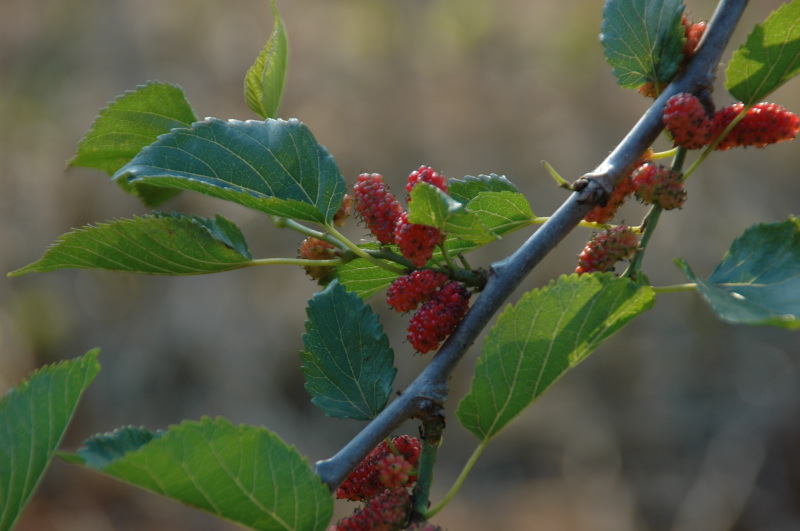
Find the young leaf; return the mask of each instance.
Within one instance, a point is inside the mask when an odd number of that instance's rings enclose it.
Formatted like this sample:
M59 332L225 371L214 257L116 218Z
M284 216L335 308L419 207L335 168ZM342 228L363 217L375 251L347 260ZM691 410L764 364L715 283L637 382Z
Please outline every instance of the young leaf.
M467 204L467 208L477 216L484 225L499 235L505 234L532 224L535 217L525 196L518 192L503 191L499 192L481 192Z
M72 231L60 237L58 241L48 249L40 260L10 273L9 277L34 272L43 272L73 268L85 269L89 268L131 272L170 275L188 275L221 272L244 267L252 264L252 259L242 234L232 222L219 215L213 220L174 214L157 214L148 216L113 221Z
M481 356L478 361L471 391L458 405L457 415L462 424L482 441L487 441L496 435L516 416L566 372L587 357L605 340L635 317L653 306L655 296L651 288L608 274L588 274L580 276L563 276L546 287L526 293L517 305L505 308L486 338Z
M383 409L389 397L396 370L393 366L394 356L378 318L357 294L347 291L337 282L332 282L326 289L316 294L309 302L307 310L306 332L303 336L304 350L302 354L304 374L306 378L306 388L313 397L311 401L329 416L362 420L372 419Z
M683 58L682 50L685 39L685 31L681 23L683 8L682 0L607 0L603 10L603 19L600 38L608 63L612 66L618 85L627 88L636 88L647 82L669 82L677 71Z
M248 71L245 78L245 96L247 104L252 111L263 118L276 118L284 87L287 64L288 47L285 27L276 6L275 0L270 0L274 19L274 26L269 39Z
M458 179L452 178L448 180L448 192L451 197L460 203L467 204L481 192L519 192L519 189L504 176L500 176L495 174L485 175L482 174L477 177L467 176L463 179Z
M722 261L707 280L698 279L683 258L676 262L690 279L697 284L698 289L721 319L734 324L769 325L792 329L800 329L800 218L794 217L780 223L758 224L749 228L734 241Z
M496 240L496 235L481 223L480 218L474 214L437 187L427 183L419 183L411 190L411 200L409 204L409 222L437 227L452 237L478 244L484 244Z
M149 82L119 97L100 112L90 130L80 142L75 156L67 163L71 166L95 168L112 174L128 162L147 145L156 141L159 136L179 127L188 127L197 119L181 88L177 86L158 82ZM135 189L127 186L126 182L120 181L122 188L137 195L147 206L155 207L179 192L175 190L153 189Z
M0 529L6 530L12 528L34 491L56 451L84 391L96 376L100 369L97 359L99 351L93 349L82 357L42 368L34 372L28 379L9 391L0 401Z
M358 258L336 268L336 274L338 281L350 291L354 292L363 299L367 298L386 289L399 275L377 265L365 259Z
M483 226L487 228L497 237L514 231L532 224L535 218L527 200L522 193L507 191L487 191L478 193L467 205L467 209L479 219ZM471 252L484 244L472 242L452 237L448 237L445 244L451 254Z
M772 13L762 25L757 25L742 46L734 53L726 71L726 87L733 97L748 105L762 101L765 97L800 72L800 0L795 0L784 4Z
M274 434L263 428L243 425L237 427L227 420L203 418L200 422L186 421L149 439L138 432L129 430L89 440L79 454L85 464L110 476L253 529L269 531L285 530L324 530L332 515L333 502L329 490L319 479L305 458ZM109 446L116 449L122 447L125 451L108 451Z
M330 222L340 206L347 187L333 158L324 147L318 144L308 127L297 120L227 121L209 118L193 124L190 129L175 129L144 149L132 160L114 174L113 179L130 181L133 186L147 185L166 188L192 190L278 216L324 224Z

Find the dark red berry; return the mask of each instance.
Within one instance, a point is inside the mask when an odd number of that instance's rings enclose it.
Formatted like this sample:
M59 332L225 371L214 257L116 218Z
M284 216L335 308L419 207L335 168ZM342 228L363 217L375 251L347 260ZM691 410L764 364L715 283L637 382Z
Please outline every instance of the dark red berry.
M451 281L446 284L421 306L412 317L409 324L407 338L414 348L419 352L424 354L432 350L438 349L440 343L450 335L467 312L470 296L470 292L463 286L455 281Z
M669 210L682 207L685 202L687 194L684 188L682 175L662 166L652 163L647 163L640 166L633 172L632 177L637 198L647 204L654 204L665 210Z
M406 189L409 194L416 184L422 182L429 183L447 193L448 189L446 178L429 166L422 165L419 169L411 173L408 178Z
M621 225L594 235L580 254L576 273L580 274L610 271L618 261L629 258L636 250L638 246L638 241L634 232L630 227Z
M398 218L395 227L394 236L395 240L402 254L412 262L415 267L423 267L432 256L436 247L440 242L442 237L440 232L437 228L419 224L408 223L408 212L403 212Z
M414 271L410 274L397 278L390 286L387 291L387 303L397 311L403 313L414 309L421 303L429 299L434 292L448 280L448 276L446 274L427 269Z
M354 193L356 201L356 209L372 233L381 244L388 244L394 243L394 231L397 220L403 212L402 206L389 191L380 174L370 174L364 173L358 176L357 182L354 187Z
M420 440L406 435L392 438L391 447L386 441L382 442L361 461L340 486L336 492L337 498L356 501L370 498L382 492L388 486L381 482L381 469L386 467L379 467L379 463L384 462L388 455L401 455L412 467L416 467L421 449ZM416 473L410 472L405 486L411 485L416 479Z
M663 121L673 138L675 145L689 149L698 149L708 144L712 138L712 121L701 101L693 95L685 93L680 93L671 97L666 103L663 115Z
M387 489L367 501L361 508L356 510L354 514L339 521L332 531L394 531L404 529L411 505L411 494L404 488Z

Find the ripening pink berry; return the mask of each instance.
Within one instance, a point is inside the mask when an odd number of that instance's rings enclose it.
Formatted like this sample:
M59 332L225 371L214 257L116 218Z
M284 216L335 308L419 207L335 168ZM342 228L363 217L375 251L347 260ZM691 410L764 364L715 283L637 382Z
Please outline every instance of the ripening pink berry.
M671 97L666 103L663 115L663 122L673 138L675 145L688 149L698 149L708 144L712 138L712 121L700 100L692 94L680 93Z
M580 254L576 273L580 274L610 271L618 261L629 258L638 249L638 242L635 232L629 227L621 225L594 235Z
M684 181L681 174L659 165L652 163L647 163L640 166L633 172L632 177L637 198L647 204L654 204L665 210L670 210L682 207L685 202L687 194L683 186Z

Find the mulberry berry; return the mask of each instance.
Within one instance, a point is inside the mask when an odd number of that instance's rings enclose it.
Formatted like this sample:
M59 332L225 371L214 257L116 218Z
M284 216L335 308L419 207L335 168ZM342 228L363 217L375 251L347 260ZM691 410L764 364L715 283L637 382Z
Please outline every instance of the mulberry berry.
M411 496L405 488L398 489L387 489L378 495L367 501L362 508L356 510L354 514L339 521L332 531L392 531L405 528L411 503Z
M338 227L343 225L346 221L349 218L352 206L352 199L347 193L343 197L342 203L339 209L334 215L333 220L334 226Z
M416 467L421 449L420 440L406 435L392 438L391 447L386 441L382 442L361 461L336 491L336 498L357 501L371 498L380 493L389 486L381 482L381 471L378 465L390 455L402 456L412 467ZM410 470L406 482L403 486L409 486L417 479L416 474ZM395 454L394 450L399 453Z
M429 299L437 289L449 280L446 274L427 269L414 271L410 274L397 278L390 286L387 291L387 303L397 311L403 313L414 309L421 303Z
M688 149L698 149L708 144L712 138L712 121L701 101L693 95L685 93L673 95L666 103L663 115L663 121L673 138L675 145Z
M646 163L637 168L632 175L636 196L644 203L657 205L665 210L669 210L682 207L688 195L683 187L683 179L681 174L659 165L652 163Z
M699 43L705 32L707 26L706 22L689 23L685 18L684 20L685 32L686 40L682 51L684 55L683 63L685 63L694 53Z
M634 232L630 227L621 225L595 235L579 255L578 266L575 273L581 274L595 272L603 272L612 270L616 262L630 257L636 250L638 246L638 241Z
M326 241L313 237L309 237L304 240L298 250L298 257L311 260L324 260L337 258L338 254L338 249L332 244ZM306 273L311 277L319 281L324 282L334 272L334 267L326 266L304 266Z
M604 224L611 220L621 206L634 191L634 188L630 176L625 176L620 181L615 188L611 196L608 200L605 206L598 205L584 217L585 221Z
M394 238L402 254L412 262L415 267L423 267L433 255L433 252L442 239L440 231L435 227L418 224L408 223L408 212L403 212L398 218L395 227L394 234Z
M440 343L451 334L466 313L471 293L463 286L455 281L451 281L446 284L421 306L412 317L409 324L407 338L414 348L422 354L438 349Z
M446 178L429 166L422 165L419 169L411 173L408 178L406 189L409 194L415 185L420 182L429 183L447 193L448 189Z
M767 145L785 140L794 139L800 131L800 120L797 115L776 104L764 102L754 105L745 115L719 143L715 149L720 150L726 150L734 147L747 146L763 147ZM715 115L712 128L714 138L720 135L744 108L744 104L740 102L720 109Z
M370 174L364 173L359 175L354 190L356 202L356 209L372 233L380 243L388 245L394 242L394 231L397 220L403 212L403 208L388 189L380 174Z

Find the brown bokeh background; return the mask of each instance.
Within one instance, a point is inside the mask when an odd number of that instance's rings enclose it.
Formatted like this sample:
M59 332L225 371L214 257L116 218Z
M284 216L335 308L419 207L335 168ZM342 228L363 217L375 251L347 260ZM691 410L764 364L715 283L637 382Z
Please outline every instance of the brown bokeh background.
M800 335L777 329L737 327L721 323L695 294L660 295L656 307L603 345L597 353L561 380L491 444L459 495L434 521L450 530L787 530L800 528ZM361 171L380 172L397 191L409 172L424 162L455 177L493 172L506 175L527 195L536 214L548 215L565 199L539 163L545 158L569 179L593 169L633 125L650 101L616 86L598 43L601 0L522 1L510 0L285 0L278 2L290 35L290 67L281 116L303 119L331 152L350 183ZM305 302L316 289L300 270L275 266L186 279L84 271L33 275L0 281L0 392L37 367L100 347L103 370L85 396L63 446L73 451L90 434L128 424L158 428L206 414L269 427L313 461L331 456L361 425L326 418L310 404L299 369ZM172 0L4 0L0 17L0 263L6 273L36 260L50 243L72 227L148 212L98 172L64 166L100 108L119 94L151 79L181 84L199 117L255 119L242 98L242 77L266 39L272 23L266 0ZM800 143L788 142L761 150L749 149L712 156L688 182L689 198L684 210L664 214L644 266L656 286L685 282L671 260L685 256L698 274L708 276L734 238L754 222L782 220L800 210ZM24 531L228 530L237 527L58 460L54 462L17 529ZM274 228L264 215L186 192L163 209L208 216L220 211L243 227L256 257L293 256L300 239L293 232ZM434 500L442 496L477 443L454 418L455 404L466 391L479 349L476 345L453 376L449 427L438 461ZM403 341L406 319L389 312L379 296L370 300L393 340L400 389L427 363ZM527 291L571 270L590 231L579 228L523 282ZM483 266L510 253L531 231L525 229L473 255L472 263ZM752 1L734 43L782 2ZM800 80L774 93L770 99L800 112ZM688 13L695 19L709 18L715 2L689 0ZM638 224L644 209L626 204L625 220ZM365 229L350 222L348 235L362 237ZM732 102L719 84L717 104Z

